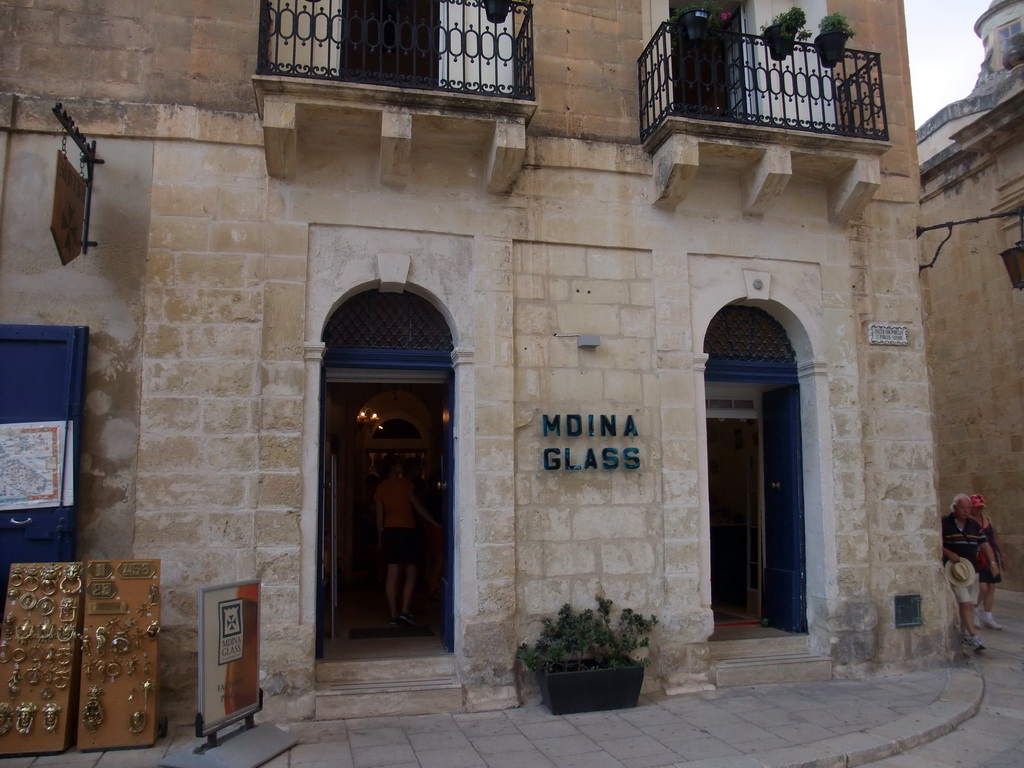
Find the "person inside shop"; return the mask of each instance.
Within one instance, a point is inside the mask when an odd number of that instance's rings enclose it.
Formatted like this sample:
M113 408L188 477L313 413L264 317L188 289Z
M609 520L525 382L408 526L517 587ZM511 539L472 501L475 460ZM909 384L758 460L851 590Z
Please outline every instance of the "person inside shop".
M996 572L992 570L992 563L982 557L979 563L979 596L976 603L974 619L976 624L988 629L999 630L1004 629L994 618L993 613L996 585L1002 581L1003 563L1002 552L991 520L987 515L985 498L980 494L974 494L970 497L972 505L971 517L981 528L995 556Z
M428 525L436 525L416 495L413 483L403 476L403 464L397 457L391 457L385 468L386 478L378 485L374 495L377 527L381 549L386 566L385 590L392 625L404 624L415 626L415 621L410 609L416 585L418 564L423 554L422 540L416 522L416 514ZM403 577L400 611L398 602L399 582Z
M973 507L971 497L965 494L957 494L952 501L950 514L942 518L942 556L947 578L950 582L958 605L959 623L964 645L975 650L981 650L985 647L977 633L973 618L974 607L979 595L977 572L979 550L984 553L997 574L998 569L993 552L980 526L971 516Z

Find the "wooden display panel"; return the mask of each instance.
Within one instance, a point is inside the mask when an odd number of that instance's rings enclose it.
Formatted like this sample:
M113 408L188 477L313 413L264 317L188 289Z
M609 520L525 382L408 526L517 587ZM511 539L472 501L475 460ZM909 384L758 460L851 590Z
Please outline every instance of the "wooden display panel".
M11 564L0 645L0 755L52 754L64 751L72 742L77 714L79 667L78 642L82 616L83 563L17 563Z
M160 560L90 560L85 567L84 610L81 649L81 681L79 695L77 746L83 751L152 746L157 739L159 675L158 637L160 629Z

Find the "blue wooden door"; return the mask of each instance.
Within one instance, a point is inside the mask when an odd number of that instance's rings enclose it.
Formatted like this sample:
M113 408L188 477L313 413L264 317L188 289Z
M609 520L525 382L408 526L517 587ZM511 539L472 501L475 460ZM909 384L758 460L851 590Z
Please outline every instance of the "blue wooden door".
M801 444L799 388L794 385L764 393L762 401L763 411L764 521L763 529L764 547L762 614L770 625L789 632L802 632L806 630L805 607L805 574Z
M67 469L63 484L67 490L52 505L5 508L0 514L0 585L4 591L12 562L42 562L65 561L74 559L77 499L79 485L78 470L83 413L85 368L88 328L80 326L52 326L0 325L0 424L29 424L43 422L60 422L65 430L64 455L59 458ZM5 466L10 473L17 471L10 455Z
M455 402L454 371L448 375L446 401L444 405L444 454L442 458L443 464L443 547L444 555L441 590L442 599L441 628L441 639L444 649L448 652L454 651L454 557L455 553L454 540L455 527L454 514L454 460L455 456L453 416Z

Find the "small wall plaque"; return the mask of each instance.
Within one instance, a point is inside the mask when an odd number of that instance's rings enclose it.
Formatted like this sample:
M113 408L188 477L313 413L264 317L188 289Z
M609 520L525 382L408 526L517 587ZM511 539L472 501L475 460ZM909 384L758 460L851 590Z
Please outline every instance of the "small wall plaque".
M881 345L897 345L902 346L909 345L908 330L908 326L895 324L881 323L873 323L868 326L868 340L870 344Z
M894 596L895 627L909 627L922 625L921 600L921 596L916 594Z

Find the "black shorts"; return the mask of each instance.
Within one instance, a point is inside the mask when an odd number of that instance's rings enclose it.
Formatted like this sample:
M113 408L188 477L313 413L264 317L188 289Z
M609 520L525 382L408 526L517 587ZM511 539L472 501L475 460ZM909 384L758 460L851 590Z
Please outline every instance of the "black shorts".
M382 550L386 564L415 564L421 559L423 547L419 530L415 528L384 528L382 535Z
M997 584L1002 582L1001 572L997 575L993 576L990 568L986 567L978 570L979 583Z

